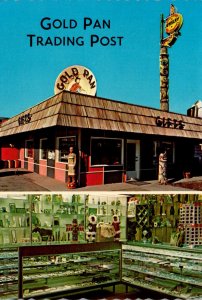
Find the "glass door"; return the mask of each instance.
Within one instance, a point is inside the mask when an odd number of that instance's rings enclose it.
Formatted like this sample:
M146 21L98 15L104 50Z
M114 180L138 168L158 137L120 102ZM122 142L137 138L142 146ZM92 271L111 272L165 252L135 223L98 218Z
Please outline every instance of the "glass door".
M132 180L139 179L140 175L140 141L138 140L127 140L126 153L126 170L127 180Z

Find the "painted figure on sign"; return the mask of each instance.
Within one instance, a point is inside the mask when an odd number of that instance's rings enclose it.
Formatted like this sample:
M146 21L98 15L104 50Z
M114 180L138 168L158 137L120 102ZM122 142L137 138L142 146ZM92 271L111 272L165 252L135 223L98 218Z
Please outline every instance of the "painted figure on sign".
M75 188L76 186L76 154L74 152L74 148L72 147L69 148L69 153L67 157L68 165L68 178L67 187L71 189Z
M158 178L158 182L161 184L167 184L167 154L166 150L164 151L162 151L159 156L159 167Z
M78 77L75 78L75 83L71 86L70 91L72 92L85 94L86 93L84 89L82 88L80 83L81 79Z

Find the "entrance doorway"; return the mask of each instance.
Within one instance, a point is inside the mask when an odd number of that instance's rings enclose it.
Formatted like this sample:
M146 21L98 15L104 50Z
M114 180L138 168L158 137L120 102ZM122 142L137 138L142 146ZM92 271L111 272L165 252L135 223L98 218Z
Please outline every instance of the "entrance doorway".
M138 140L127 140L126 151L126 172L127 180L132 180L139 179L140 177L140 141Z

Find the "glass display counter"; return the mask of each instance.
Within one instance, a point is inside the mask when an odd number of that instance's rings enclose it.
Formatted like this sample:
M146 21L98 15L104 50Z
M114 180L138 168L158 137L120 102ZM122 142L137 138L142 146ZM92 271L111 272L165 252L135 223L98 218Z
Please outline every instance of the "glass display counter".
M39 246L24 246L17 248L1 248L0 259L0 299L17 298L35 298L49 295L49 297L56 295L60 296L64 295L68 296L82 291L101 288L105 286L111 286L115 287L116 284L122 283L128 286L138 287L154 291L173 296L179 299L202 299L202 250L200 247L194 248L177 247L166 245L156 245L139 243L127 244L123 244L116 242L99 242L101 243L70 244Z
M129 285L150 289L158 292L163 293L183 299L202 299L202 249L190 249L174 247L167 245L163 246L145 245L140 244L138 245L122 245L122 282Z
M64 294L67 295L84 290L95 289L106 286L114 286L121 281L120 273L121 263L121 245L118 243L93 243L95 244L49 245L48 247L38 246L19 247L19 292L18 297L23 299L32 297L33 298L56 294L60 295Z
M0 254L0 299L7 299L12 297L16 297L18 293L18 252L16 248L2 248Z

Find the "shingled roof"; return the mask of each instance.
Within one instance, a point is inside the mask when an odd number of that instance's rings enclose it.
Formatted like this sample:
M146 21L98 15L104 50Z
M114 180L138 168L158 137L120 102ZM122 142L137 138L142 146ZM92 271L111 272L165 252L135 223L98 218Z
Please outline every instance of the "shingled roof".
M202 118L195 118L180 114L170 112L166 112L156 109L131 104L107 99L62 91L62 92L34 106L4 122L0 128L0 137L22 133L55 126L62 126L84 128L105 130L145 134L171 136L190 138L202 139ZM176 128L178 129L157 126L156 119L158 116L182 121L184 125L183 129ZM27 115L31 116L29 122L19 125L19 118Z

